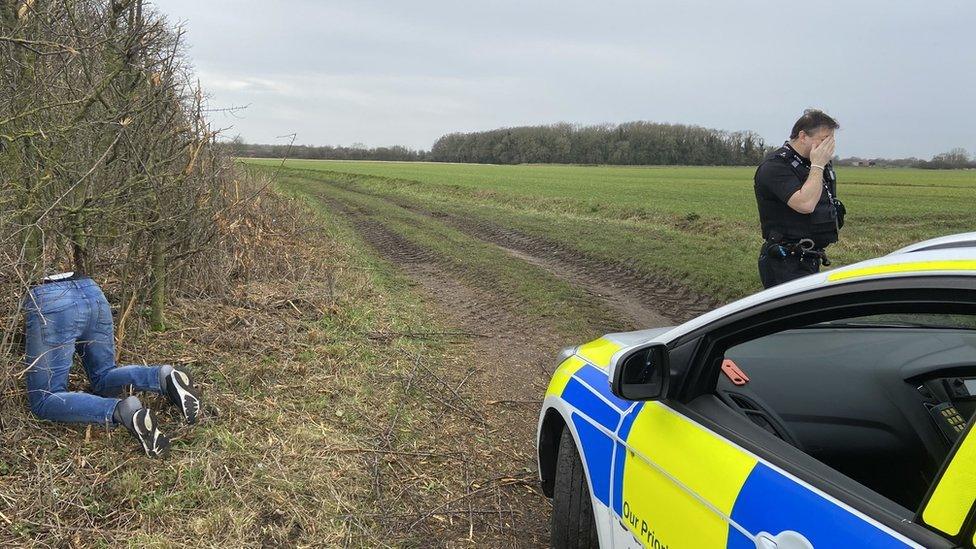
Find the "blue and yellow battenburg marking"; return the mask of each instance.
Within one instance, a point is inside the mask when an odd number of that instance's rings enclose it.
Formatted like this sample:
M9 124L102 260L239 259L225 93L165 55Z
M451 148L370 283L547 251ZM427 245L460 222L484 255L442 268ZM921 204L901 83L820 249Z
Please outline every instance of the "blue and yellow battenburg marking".
M856 539L859 547L907 547L899 537L765 463L748 452L658 402L636 403L619 399L611 393L606 370L611 357L622 347L604 338L578 348L576 355L565 360L554 374L546 395L559 397L574 409L571 415L594 498L612 511L624 526L644 545L657 548L706 547L755 548L754 535L764 532L773 536L787 530L800 533L816 547L835 547Z
M922 513L922 518L925 523L951 536L955 536L959 534L968 515L974 504L974 494L976 494L976 470L973 466L976 461L976 431L971 426L956 448L953 458L939 479ZM973 543L976 545L976 536Z
M578 347L575 354L590 364L603 370L607 370L614 354L622 348L621 345L605 337L602 337Z

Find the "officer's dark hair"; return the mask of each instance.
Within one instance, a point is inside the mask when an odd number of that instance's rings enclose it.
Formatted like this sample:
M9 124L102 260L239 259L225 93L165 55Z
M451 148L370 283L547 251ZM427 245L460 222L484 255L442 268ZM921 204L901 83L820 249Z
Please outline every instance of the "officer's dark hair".
M836 129L840 127L837 121L822 111L815 109L806 109L804 113L796 122L793 127L790 135L790 139L795 139L799 136L800 130L809 135L819 128Z

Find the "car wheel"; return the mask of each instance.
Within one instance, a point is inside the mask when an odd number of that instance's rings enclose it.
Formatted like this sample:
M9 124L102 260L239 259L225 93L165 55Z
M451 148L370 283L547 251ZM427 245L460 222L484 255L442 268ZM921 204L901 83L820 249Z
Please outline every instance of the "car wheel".
M551 528L551 546L557 549L578 549L599 548L599 543L597 529L592 508L591 498L580 456L569 428L564 426L560 439L555 474Z

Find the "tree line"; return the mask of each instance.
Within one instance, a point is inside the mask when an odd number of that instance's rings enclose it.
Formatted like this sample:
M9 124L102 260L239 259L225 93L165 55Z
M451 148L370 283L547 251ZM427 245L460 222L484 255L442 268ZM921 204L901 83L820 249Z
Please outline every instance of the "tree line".
M881 158L868 158L854 157L844 158L837 161L837 165L892 167L909 167L925 169L976 169L976 160L963 148L954 148L950 151L934 155L930 161L914 157L893 159Z
M220 148L230 155L236 157L283 158L312 159L393 161L420 161L429 160L429 152L414 150L401 146L367 148L361 145L354 145L349 147L337 146L320 146L273 144L253 144L245 143L238 137L232 141L220 143Z
M695 126L636 121L617 125L607 124L586 126L564 123L552 125L505 128L488 131L445 135L435 142L430 153L431 160L443 162L461 162L501 164L544 163L634 165L753 165L761 161L766 148L762 138L752 131L729 132Z
M477 132L448 134L438 139L429 151L415 150L400 146L369 148L362 146L304 146L249 144L238 138L220 145L232 156L314 159L458 162L502 164L541 163L635 165L757 165L767 149L762 138L753 132L728 132L695 126L637 121L617 125L609 124L586 126L566 123L506 128Z
M402 146L368 148L360 143L349 146L320 146L246 143L239 136L232 141L219 143L218 147L231 156L248 157L347 160L460 162L501 164L542 163L630 165L757 165L772 148L753 132L727 132L694 126L637 121L616 125L608 124L585 126L565 123L550 125L504 128L487 131L449 134L438 139L429 151L412 149ZM851 157L836 159L835 164L849 166L908 167L927 169L975 169L976 161L965 149L956 148L927 160L912 157L895 159Z

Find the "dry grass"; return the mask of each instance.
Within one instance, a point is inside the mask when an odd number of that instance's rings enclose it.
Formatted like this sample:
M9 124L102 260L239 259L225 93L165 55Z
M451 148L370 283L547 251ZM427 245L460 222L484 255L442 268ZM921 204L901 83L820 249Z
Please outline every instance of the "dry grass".
M507 457L500 476L484 465L499 455L499 434L487 427L483 415L499 407L484 408L483 374L472 364L471 335L442 324L413 288L386 263L375 258L347 223L320 207L267 195L235 233L239 245L224 264L233 282L222 289L191 284L168 307L166 332L147 332L144 311L136 308L121 348L121 363L180 363L192 370L205 395L204 417L198 426L181 426L177 413L158 396L147 396L173 441L172 457L164 461L146 459L125 430L55 424L38 420L28 412L22 379L8 379L0 409L0 546L252 546L399 547L512 545L527 494L540 506L532 471L513 467L526 456ZM116 309L121 288L113 278L102 284ZM78 367L70 386L83 390L88 383Z
M367 337L371 331L383 330L385 321L362 303L375 303L368 272L350 267L350 260L331 235L307 211L276 202L272 214L252 230L248 273L222 295L182 297L170 305L168 330L162 333L143 332L123 343L122 363L186 363L202 385L206 401L204 420L197 427L182 427L175 412L160 397L150 397L174 443L172 457L165 462L145 459L125 431L42 422L29 414L21 381L5 391L0 407L0 544L53 546L144 545L370 545L377 528L364 507L372 508L372 460L347 449L371 446L370 414L383 414L392 395L375 390L377 378L364 365L382 365L395 372L399 358L377 354L377 347L387 347ZM83 390L88 382L80 375L72 378L72 388ZM107 283L110 302L119 289Z
M401 336L439 333L415 298L376 281L387 276L338 227L303 205L260 191L267 182L240 177L213 148L217 135L204 119L203 92L192 87L179 32L141 2L73 1L0 5L0 57L8 95L0 103L0 174L4 188L0 201L0 546L375 546L429 543L430 525L456 511L444 506L472 488L457 466L466 462L432 425L448 409L464 410L460 395L439 396L431 407L425 397L444 388L416 372L438 351L439 339ZM186 429L162 399L150 397L175 445L167 461L145 459L125 431L40 422L28 412L24 388L23 325L18 302L41 275L73 268L94 275L113 306L121 363L179 363L187 365L203 388L206 402L202 424ZM69 380L73 390L86 390L87 380L77 373Z

